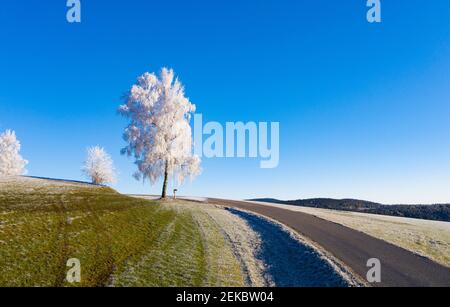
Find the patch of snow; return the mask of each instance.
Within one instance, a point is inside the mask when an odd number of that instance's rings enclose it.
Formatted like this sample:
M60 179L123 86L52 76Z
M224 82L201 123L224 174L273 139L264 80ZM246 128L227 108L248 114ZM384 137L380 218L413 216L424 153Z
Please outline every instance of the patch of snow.
M256 257L265 264L264 271L265 279L273 285L280 287L345 287L359 284L355 279L351 278L349 274L341 270L341 266L334 262L319 251L301 239L282 225L266 218L243 210L231 209L226 209L247 222L252 230L257 233L260 239L260 243L256 253Z
M187 196L179 196L181 197L177 197L177 198L185 200L201 202L206 202L207 200L207 198L205 197Z

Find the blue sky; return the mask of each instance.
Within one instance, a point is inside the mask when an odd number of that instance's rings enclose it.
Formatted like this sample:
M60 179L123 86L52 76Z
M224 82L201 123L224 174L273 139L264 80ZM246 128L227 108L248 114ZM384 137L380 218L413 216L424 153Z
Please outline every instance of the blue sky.
M450 17L450 1L382 0L382 24L369 24L366 20L365 0L342 1L320 0L266 0L170 1L132 0L128 1L82 0L82 24L67 24L65 0L44 1L32 0L25 1L3 0L0 13L0 130L15 129L22 143L22 155L30 161L28 169L30 175L83 180L80 170L87 146L100 144L110 152L120 173L118 191L134 193L160 193L160 184L152 187L136 181L130 176L134 171L133 161L119 154L124 143L121 137L126 121L115 113L121 97L144 71L158 71L162 66L173 67L186 87L186 92L206 121L280 121L280 166L275 169L259 169L259 159L207 159L203 161L203 175L180 189L182 194L235 198L274 197L285 199L316 197L360 198L388 203L450 202Z

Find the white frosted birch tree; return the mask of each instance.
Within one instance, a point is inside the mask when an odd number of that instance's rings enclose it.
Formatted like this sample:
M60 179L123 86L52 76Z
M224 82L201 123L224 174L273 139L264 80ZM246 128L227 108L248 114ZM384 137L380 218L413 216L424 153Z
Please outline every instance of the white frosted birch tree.
M4 133L0 134L0 176L17 176L25 174L26 172L25 168L28 163L29 162L21 157L20 153L21 145L19 141L17 140L15 132L7 129Z
M169 177L173 177L181 185L188 176L192 178L200 174L200 160L198 156L193 155L192 131L189 123L191 115L195 110L195 106L185 96L184 88L180 81L174 76L174 70L163 68L159 76L153 73L146 73L139 77L136 83L127 94L125 98L125 104L119 107L119 113L131 121L125 129L123 138L129 144L122 150L122 154L133 156L138 169L134 176L138 180L149 180L153 185L159 178L163 178L162 199L167 197L167 185Z
M93 184L98 184L117 183L116 174L112 159L108 153L102 147L97 146L93 147L89 147L87 150L87 158L83 165L82 172L91 180Z

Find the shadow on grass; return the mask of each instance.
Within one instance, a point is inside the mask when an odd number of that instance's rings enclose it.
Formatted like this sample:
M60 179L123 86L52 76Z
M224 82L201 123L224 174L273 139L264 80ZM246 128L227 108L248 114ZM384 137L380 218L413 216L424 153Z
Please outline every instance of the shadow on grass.
M266 264L265 275L265 279L279 287L345 287L349 285L346 280L334 270L332 266L325 260L313 249L295 239L279 225L256 215L230 208L228 211L245 220L248 224L261 238L261 244L256 255L258 259Z
M37 179L51 181L65 183L73 183L87 185L93 186L104 187L104 185L92 184L94 183L89 182L73 180L61 179L49 178L45 177L33 176L21 176L24 178Z

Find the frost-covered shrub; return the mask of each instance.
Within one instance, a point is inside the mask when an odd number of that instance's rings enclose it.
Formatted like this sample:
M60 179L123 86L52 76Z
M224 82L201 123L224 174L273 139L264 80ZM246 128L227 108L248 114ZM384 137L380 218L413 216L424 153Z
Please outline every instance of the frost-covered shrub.
M22 175L26 173L26 169L25 168L28 163L29 162L21 157L20 153L21 145L19 141L17 140L15 132L10 130L8 130L0 135L0 176L15 176Z

